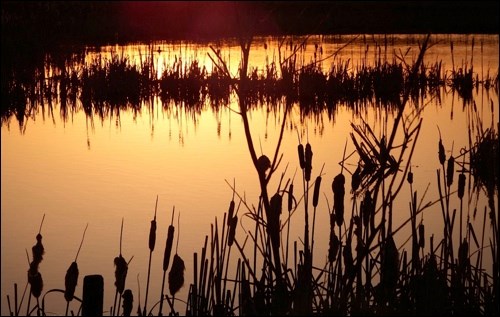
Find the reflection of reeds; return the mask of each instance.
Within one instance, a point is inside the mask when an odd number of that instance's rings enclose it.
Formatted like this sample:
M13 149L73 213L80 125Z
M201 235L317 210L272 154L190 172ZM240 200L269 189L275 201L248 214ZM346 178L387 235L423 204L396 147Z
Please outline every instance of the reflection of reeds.
M83 63L79 54L56 55L41 62L38 68L30 69L14 68L12 74L2 86L2 123L7 123L13 115L23 129L25 120L47 106L50 110L55 100L59 101L62 119L67 121L69 112L83 110L89 116L96 114L103 119L126 109L140 113L142 104L159 96L165 107L184 105L186 111L199 113L205 106L207 100L216 111L228 104L234 87L244 87L248 105L272 103L284 97L290 102L299 102L302 116L321 113L326 110L330 115L338 105L347 105L358 113L363 106L376 105L392 110L397 107L398 98L408 89L413 100L428 96L440 99L441 88L450 87L467 103L471 103L473 90L482 87L486 89L498 85L498 76L482 72L481 77L473 71L472 62L453 69L450 75L444 75L441 61L430 65L421 64L416 75L410 78L410 69L399 55L392 61L378 59L375 65L369 65L366 59L362 65L351 65L351 61L336 60L328 71L324 73L320 58L305 66L299 66L300 45L289 58L282 58L279 50L280 63L266 63L263 69L251 68L243 86L241 78L230 78L224 69L216 67L210 72L196 60L189 62L178 59L166 66L159 79L156 74L158 67L155 63L151 45L145 54L141 53L137 65L128 57L113 51L109 59L98 56L88 64ZM55 76L45 77L45 69Z

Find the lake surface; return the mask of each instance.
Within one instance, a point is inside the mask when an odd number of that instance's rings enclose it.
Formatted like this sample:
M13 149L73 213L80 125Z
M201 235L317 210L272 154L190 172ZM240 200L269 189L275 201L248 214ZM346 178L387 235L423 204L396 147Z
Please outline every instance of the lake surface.
M229 184L235 183L238 194L245 197L249 206L258 206L259 188L258 178L250 156L241 118L238 112L238 97L232 94L229 106L216 111L207 104L200 112L190 111L182 105L165 107L159 97L143 104L139 112L124 110L101 118L76 111L63 115L59 104L55 103L53 110L41 109L26 120L22 129L14 117L1 125L2 154L1 297L2 315L8 315L7 294L13 302L14 283L18 283L19 293L25 289L28 264L26 253L34 244L44 214L45 218L41 232L46 252L40 269L44 282L44 292L56 288L63 289L66 271L76 255L85 226L89 225L78 259L80 277L75 295L81 298L84 275L103 274L105 286L104 311L112 306L115 292L113 259L120 253L120 227L124 219L122 253L127 262L131 257L126 285L134 294L134 313L138 303L138 278L140 282L141 307L144 301L149 255L148 243L149 229L158 196L156 249L153 254L148 308L160 298L163 251L174 206L176 232L174 246L179 232L178 253L186 263L185 284L176 297L185 301L193 278L193 252L199 252L216 219L220 224L234 194ZM314 154L312 174L314 179L322 170L323 182L316 217L314 266L323 267L328 256L329 210L333 204L331 182L340 171L345 143L347 156L355 150L351 139L352 125L366 121L378 137L388 132L393 124L394 114L379 107L367 107L356 113L349 107L340 104L331 115L324 111L312 116L302 116L299 103L294 103L287 120L280 151L283 155L282 161L269 186L271 192L277 189L282 172L285 180L295 178L296 187L302 192L297 154L298 137L303 144L310 142ZM417 191L419 201L425 191L424 203L437 201L438 142L441 135L447 156L457 156L462 148L469 148L469 129L477 114L485 127L498 127L498 88L473 90L473 103L467 102L448 87L441 88L440 100L428 97L420 102L422 125L411 163L414 178L413 189ZM325 58L343 48L336 56L323 60L322 65L326 72L335 63L349 60L353 68L359 65L375 65L377 59L393 61L395 55L407 52L406 61L410 64L416 60L421 35L392 35L386 36L317 36L288 38L295 44L303 44L299 63L305 65L313 60L317 44ZM499 76L499 35L472 35L433 35L423 64L442 62L443 73L449 74L453 68L472 66L479 78ZM219 48L232 74L236 76L241 54L239 44L230 41L217 43L161 42L154 44L154 56L158 74L177 57L188 63L197 60L211 71L214 65L206 53L212 53L209 44ZM249 116L252 138L258 154L274 155L283 117L284 102L279 102L275 112L265 104L251 109ZM255 38L250 51L250 67L263 68L278 57L278 38ZM97 56L106 57L114 51L138 62L150 47L141 43L120 47L87 48L86 62ZM488 205L487 196L470 193L464 209L476 231L481 232L485 209ZM427 236L434 234L436 241L443 235L443 222L439 204L435 204L422 214ZM394 228L402 224L409 218L410 188L405 184L394 203ZM46 314L64 314L65 302L63 296L57 293L46 296ZM291 220L290 241L300 241L303 231L303 208L299 208ZM253 228L252 220L242 215L247 212L242 203L238 212L237 240L244 242L246 230ZM397 245L410 250L411 243L404 244L411 234L407 226L396 234ZM348 193L345 200L347 222L354 202ZM354 155L345 164L351 174L356 169L357 159ZM451 197L452 208L459 208L460 200ZM176 308L185 313L185 303L176 302ZM491 252L485 252L485 262L491 263ZM232 259L237 260L238 252L233 250ZM350 189L350 173L345 184ZM78 307L74 301L70 307L76 311ZM450 48L451 40L454 45L452 55Z

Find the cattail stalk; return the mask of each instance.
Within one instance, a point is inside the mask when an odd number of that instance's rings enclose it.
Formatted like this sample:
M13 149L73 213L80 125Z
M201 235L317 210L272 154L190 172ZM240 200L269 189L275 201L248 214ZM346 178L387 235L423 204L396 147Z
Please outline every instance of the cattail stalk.
M173 242L175 227L174 229L173 223L175 211L175 206L173 206L171 225L169 225L166 243L164 254L163 263L163 275L161 291L160 305L158 315L162 316L163 301L165 297L164 293L166 273L167 270L169 265L170 258Z
M155 206L155 211L154 218L151 222L148 245L150 250L149 258L148 271L146 290L145 301L143 311L143 313L144 317L146 315L147 307L148 295L149 289L150 275L152 256L153 251L154 251L156 239L156 218L158 199L158 194L157 196ZM125 304L124 302L124 306L125 308Z

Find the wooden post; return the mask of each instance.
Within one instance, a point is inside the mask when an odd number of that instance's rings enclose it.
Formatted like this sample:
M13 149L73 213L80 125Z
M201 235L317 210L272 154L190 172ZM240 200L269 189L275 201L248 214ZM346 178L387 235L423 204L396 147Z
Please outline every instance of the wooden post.
M103 316L103 307L104 285L104 281L102 275L88 275L84 277L83 294L82 312L82 316Z

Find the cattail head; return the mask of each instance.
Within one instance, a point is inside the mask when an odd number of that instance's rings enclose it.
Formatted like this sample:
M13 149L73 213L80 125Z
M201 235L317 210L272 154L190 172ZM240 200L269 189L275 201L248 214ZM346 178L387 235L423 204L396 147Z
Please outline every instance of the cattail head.
M120 255L120 256L114 258L114 265L116 266L115 273L115 285L117 289L118 293L122 294L124 290L125 282L128 270L128 265L125 259Z
M360 208L364 227L368 226L371 217L373 217L374 213L374 205L371 196L370 191L366 191L365 195Z
M156 229L157 227L156 220L152 220L151 222L149 238L149 248L151 252L153 251L155 247L156 237Z
M461 200L462 199L464 195L465 187L466 177L464 173L463 172L459 175L458 186L458 196Z
M354 193L359 187L361 183L361 168L359 164L357 168L355 171L352 176L351 182L352 192Z
M234 214L235 204L234 200L233 199L230 203L228 211L227 225L230 226L231 222L232 219Z
M126 316L130 316L133 306L133 294L131 290L129 289L128 289L124 291L122 295L123 301L122 308L123 306L123 315Z
M44 251L44 247L42 243L42 236L39 232L36 237L37 243L32 247L33 261L39 263L43 260Z
M298 147L299 162L301 169L304 169L305 167L304 147L302 144L299 144Z
M319 192L322 178L320 177L322 176L318 176L316 179L315 184L313 198L313 206L316 207L317 207L319 198Z
M290 184L288 194L288 212L292 212L291 211L293 207L293 184L294 183Z
M282 211L282 196L278 193L274 194L270 201L270 211L268 215L267 224L267 231L270 236L272 244L273 244L274 248L279 248L280 243L279 238L279 223L280 215Z
M163 271L165 271L168 269L170 258L173 243L174 233L175 229L173 225L170 225L168 229L168 233L167 237L166 244L163 261Z
M340 173L334 179L332 183L332 188L334 195L334 204L335 218L338 226L342 226L344 219L344 200L345 188L344 190L345 179L344 175Z
M438 152L439 161L442 166L445 163L446 159L444 146L443 146L441 138L440 138L438 146L439 147Z
M423 249L425 246L425 228L423 223L422 222L419 226L419 246Z
M384 287L389 290L394 290L397 283L399 266L399 254L393 238L391 234L386 240L382 247L382 252L381 275L381 282Z
M454 164L455 160L453 156L450 155L450 158L448 159L447 172L447 185L448 187L452 185L453 181L454 168Z
M305 149L305 177L306 181L310 181L311 174L312 168L312 158L313 154L311 145L308 143L307 142Z
M340 246L340 242L338 238L335 233L335 216L332 212L332 214L330 214L330 237L329 242L328 259L331 264L335 260Z
M31 286L31 293L35 298L39 298L42 292L43 288L43 280L41 274L38 270L38 265L39 264L34 261L30 263L30 268L28 271L28 282Z
M235 216L231 219L229 227L228 240L228 244L230 247L234 243L235 233L236 228L237 224L238 217L236 216Z
M469 264L468 249L468 243L466 239L464 238L459 247L459 252L458 257L459 263L459 267L463 270L467 268Z
M67 271L65 278L65 289L64 296L66 300L68 302L73 300L76 287L78 279L79 273L77 262L72 262L68 270Z
M354 269L354 264L351 246L351 241L352 240L348 239L347 244L343 247L342 251L343 259L344 259L345 271L349 273L352 273Z
M413 173L410 171L412 170L410 170L407 175L407 180L409 184L412 184L413 182Z
M175 253L173 260L172 268L171 269L168 276L169 288L171 295L174 296L184 284L184 272L185 268L184 261L176 254Z

